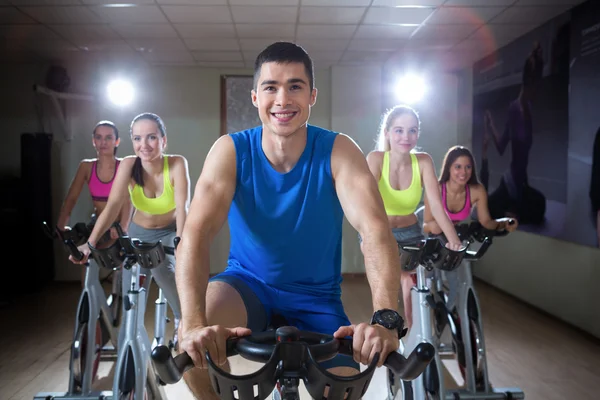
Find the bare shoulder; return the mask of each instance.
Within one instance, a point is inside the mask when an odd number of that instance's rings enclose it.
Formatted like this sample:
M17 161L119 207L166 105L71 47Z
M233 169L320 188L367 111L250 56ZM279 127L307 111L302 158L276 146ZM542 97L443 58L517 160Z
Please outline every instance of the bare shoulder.
M368 153L366 159L368 164L372 171L380 171L383 165L384 152L375 150Z
M413 153L415 154L420 164L423 163L433 163L432 157L427 153L425 152L417 152Z
M434 168L434 165L432 157L427 153L425 152L415 152L414 154L416 155L419 165L421 172L422 170L430 168Z
M359 164L364 163L365 159L361 149L355 141L350 136L340 133L337 134L333 145L331 157L332 169L334 170L343 165L348 164L346 163Z
M233 138L229 135L223 135L213 143L205 159L200 176L200 181L206 179L211 180L220 179L224 177L231 178L235 180L237 168L236 153L236 149Z
M86 180L90 177L92 169L93 163L97 161L97 159L95 158L91 158L89 159L84 159L80 161L77 173L78 174L84 173Z
M481 184L477 183L479 184L471 184L469 185L469 189L472 201L474 202L481 198L487 195L485 187Z
M383 159L384 155L384 152L375 150L368 153L367 157L367 161L371 162L381 163Z
M335 139L333 149L335 151L342 151L343 153L350 152L356 152L357 150L362 153L362 151L356 142L351 137L346 134L338 133Z
M339 133L335 139L331 155L331 171L334 179L342 173L346 175L346 173L354 174L355 177L357 173L368 173L369 169L364 154L356 142L352 138L347 135Z
M97 161L97 158L91 158L87 159L82 159L80 162L80 166L85 167L90 167L94 164L93 163Z
M138 156L132 155L128 156L127 156L121 159L120 165L120 169L121 168L133 167L134 164L137 157Z
M207 158L212 155L216 153L220 155L226 154L235 156L235 151L236 153L234 141L230 135L223 135L214 142L207 156Z
M168 160L169 166L174 167L187 167L188 161L187 163L187 159L184 156L180 155L173 155L169 154L168 156Z

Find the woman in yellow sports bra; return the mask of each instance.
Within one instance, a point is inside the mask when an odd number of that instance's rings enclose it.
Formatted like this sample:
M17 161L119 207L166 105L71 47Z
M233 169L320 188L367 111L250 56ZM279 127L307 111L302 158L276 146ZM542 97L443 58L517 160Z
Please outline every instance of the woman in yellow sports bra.
M189 174L187 161L183 156L163 154L167 141L165 125L158 115L144 112L133 119L130 130L135 156L125 157L121 162L111 190L105 210L98 219L88 241L92 246L96 245L100 236L111 224L123 204L129 198L135 211L129 227L123 227L130 237L150 242L162 241L165 246L174 246L174 238L181 235L189 206L190 197L189 184ZM180 318L180 305L176 287L174 271L175 265L174 257L168 256L169 264L152 270L152 276L163 292L174 313L176 325ZM78 248L85 256L79 263L85 263L91 251L86 243Z
M415 212L419 204L424 189L432 213L445 235L449 243L448 247L456 251L462 246L454 228L442 205L433 163L429 154L414 151L419 136L420 120L415 110L406 106L396 106L387 112L384 118L377 145L380 151L374 151L368 154L367 159L368 165L378 184L379 190L384 203L390 226L398 243L423 236Z
M415 213L421 199L424 188L432 213L448 240L447 247L453 250L459 250L462 246L453 225L444 210L441 201L433 161L427 153L414 151L419 136L420 120L415 110L406 106L397 106L385 113L377 142L378 150L367 154L367 163L378 184L379 189L393 234L397 242L410 241L423 237L422 231ZM413 285L413 280L403 274L402 285L404 308L408 326L412 323L410 301L410 289Z

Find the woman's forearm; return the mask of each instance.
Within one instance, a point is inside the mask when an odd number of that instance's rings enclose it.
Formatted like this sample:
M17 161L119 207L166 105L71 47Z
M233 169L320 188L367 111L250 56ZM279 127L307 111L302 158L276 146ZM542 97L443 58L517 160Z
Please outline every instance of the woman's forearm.
M182 235L183 230L185 222L187 212L184 207L183 209L178 208L176 212L176 235L179 237L183 236Z
M424 222L423 225L423 230L425 233L440 234L442 231L439 225L434 221L430 221L428 222Z
M128 229L132 216L133 207L130 201L128 199L123 205L121 209L119 221L122 230L126 233Z
M60 213L57 220L57 227L62 230L66 226L67 226L73 209L75 206L76 202L68 198L63 202Z
M88 240L89 244L96 246L98 239L108 230L119 214L120 208L113 204L108 203L106 207L100 215L97 220L95 224L92 232Z
M454 243L461 243L459 238L453 225L445 211L440 207L432 206L432 214L436 222L439 226L449 242Z

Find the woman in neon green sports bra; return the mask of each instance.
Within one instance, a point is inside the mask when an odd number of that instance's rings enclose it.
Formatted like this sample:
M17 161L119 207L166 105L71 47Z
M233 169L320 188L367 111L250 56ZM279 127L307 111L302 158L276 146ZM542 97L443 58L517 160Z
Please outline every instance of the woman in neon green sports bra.
M167 141L165 125L158 115L144 112L133 119L130 130L135 156L125 157L121 162L112 186L105 210L98 219L88 241L92 246L96 245L100 236L111 224L123 204L129 196L134 209L134 213L129 227L123 227L130 237L150 242L162 241L165 246L174 246L174 238L181 235L189 206L190 199L188 161L181 155L166 155L164 151ZM176 324L180 317L180 306L176 288L174 271L175 265L174 257L168 256L169 264L152 270L152 276L163 292L174 313ZM85 263L91 251L86 243L78 248L85 256L79 263Z
M453 250L459 250L462 246L454 228L442 205L433 162L429 154L414 151L419 136L420 120L415 110L406 106L397 106L385 113L378 139L378 150L367 154L367 163L378 185L388 218L390 227L397 242L408 241L424 237L415 212L421 199L424 188L432 213L448 240L447 247ZM413 280L403 275L402 288L405 313L409 327L411 324L410 289L413 285Z
M382 127L378 139L378 148L382 151L374 151L368 154L367 159L368 165L378 184L379 190L383 200L390 226L398 242L409 240L422 236L422 232L415 214L423 193L423 187L433 215L447 238L451 249L457 250L462 246L454 228L442 205L432 158L426 153L414 151L419 136L420 120L415 110L406 106L396 106L387 112L384 117Z

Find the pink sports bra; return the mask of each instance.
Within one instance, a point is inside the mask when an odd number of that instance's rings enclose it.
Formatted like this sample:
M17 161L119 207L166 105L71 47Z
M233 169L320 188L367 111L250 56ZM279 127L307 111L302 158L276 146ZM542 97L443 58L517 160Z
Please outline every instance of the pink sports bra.
M455 223L460 222L469 218L472 206L470 196L470 190L468 183L465 187L466 193L465 204L461 211L454 213L448 210L447 203L447 198L446 185L444 182L442 185L442 200L444 208L452 222Z
M92 169L90 179L88 183L88 187L93 200L103 202L107 202L110 191L119 166L120 161L118 159L116 162L114 175L109 182L102 182L98 177L96 168L97 164L97 160L92 162Z

